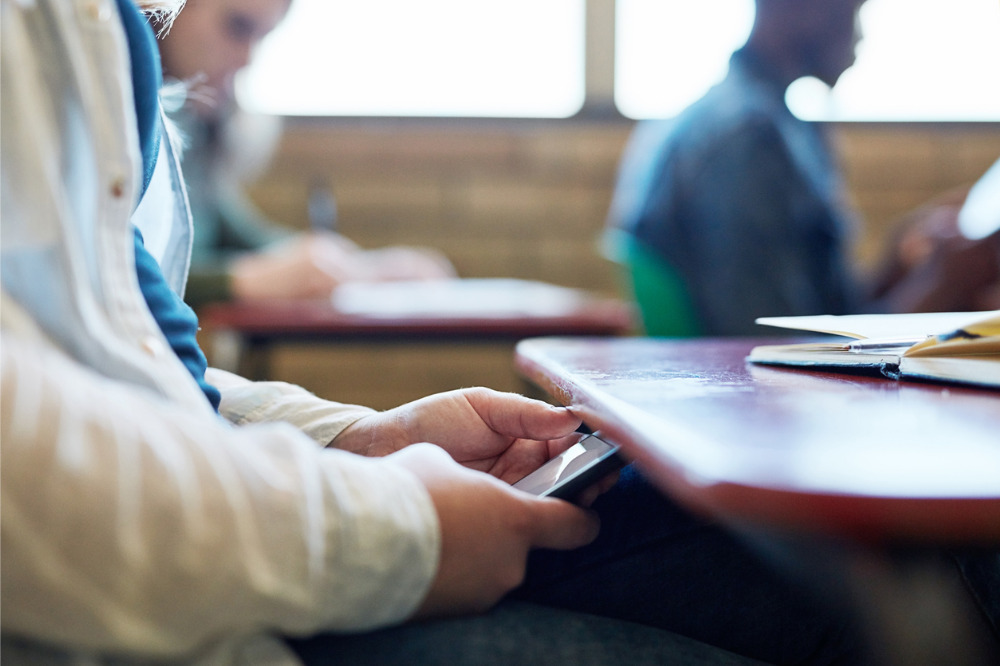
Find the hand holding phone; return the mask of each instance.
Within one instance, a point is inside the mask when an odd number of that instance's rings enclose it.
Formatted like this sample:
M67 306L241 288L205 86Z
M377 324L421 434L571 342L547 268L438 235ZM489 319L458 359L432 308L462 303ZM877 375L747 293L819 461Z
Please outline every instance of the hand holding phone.
M609 474L624 466L626 462L619 452L619 447L609 443L593 435L586 435L578 442L564 452L548 461L539 468L513 484L514 487L539 496L554 497L571 501L583 491Z

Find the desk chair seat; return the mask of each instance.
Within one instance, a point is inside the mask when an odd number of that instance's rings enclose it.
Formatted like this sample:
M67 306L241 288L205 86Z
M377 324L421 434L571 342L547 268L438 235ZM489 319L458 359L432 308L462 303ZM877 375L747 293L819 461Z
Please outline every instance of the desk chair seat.
M604 247L605 255L620 266L629 296L638 306L645 334L652 337L698 337L701 333L690 296L681 278L671 265L646 245L629 234L619 232L606 236Z

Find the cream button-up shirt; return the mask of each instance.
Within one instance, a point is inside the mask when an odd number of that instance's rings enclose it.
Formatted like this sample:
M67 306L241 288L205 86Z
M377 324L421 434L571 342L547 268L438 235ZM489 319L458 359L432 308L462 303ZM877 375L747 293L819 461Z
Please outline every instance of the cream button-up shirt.
M439 544L437 517L426 490L411 474L387 462L324 448L341 430L371 410L321 400L302 389L282 383L255 383L215 370L208 377L223 394L220 419L170 348L146 307L136 280L130 223L140 171L127 45L113 0L2 0L2 138L0 354L0 596L4 663L166 659L184 663L282 663L293 658L272 635L364 630L404 621L421 602L436 572ZM168 278L184 275L187 256L168 241L159 258ZM188 224L178 214L152 224ZM181 227L157 238L185 238Z

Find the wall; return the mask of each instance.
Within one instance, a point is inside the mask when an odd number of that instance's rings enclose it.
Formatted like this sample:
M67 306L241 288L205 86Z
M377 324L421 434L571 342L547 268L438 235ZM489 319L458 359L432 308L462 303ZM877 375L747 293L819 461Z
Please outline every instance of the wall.
M393 243L422 244L438 247L451 257L461 275L471 277L511 276L542 280L611 294L618 291L614 266L598 254L597 241L612 192L617 161L631 126L623 121L513 121L299 120L288 125L273 162L251 191L265 212L294 226L306 226L306 196L309 184L318 179L331 184L338 198L342 230L366 248ZM863 218L857 254L860 262L870 265L895 218L939 192L975 180L1000 154L1000 124L916 125L861 125L834 127L852 198ZM273 366L277 377L302 383L322 395L384 408L429 392L480 382L510 391L524 388L510 369L510 348L493 346L453 351L425 346L376 351L362 346L336 349L315 346L280 349Z
M445 250L463 276L520 276L598 289L611 287L610 270L579 259L594 255L594 241L610 197L616 162L628 129L620 125L537 123L400 123L299 124L288 129L272 168L253 192L268 212L294 224L305 225L305 187L317 177L328 180L336 193L344 232L365 246L399 243L429 244Z

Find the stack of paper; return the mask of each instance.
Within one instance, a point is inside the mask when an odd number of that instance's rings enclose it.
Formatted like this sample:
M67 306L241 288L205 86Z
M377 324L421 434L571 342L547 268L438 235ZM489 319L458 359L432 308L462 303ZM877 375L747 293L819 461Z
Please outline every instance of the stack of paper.
M396 318L406 316L426 318L455 317L484 317L488 318L564 316L579 309L584 304L584 293L573 289L536 281L504 278L454 279L368 283L347 283L335 289L332 295L333 306L340 312L365 316Z
M759 318L759 324L841 336L849 339L800 344L757 346L747 358L756 363L811 367L819 369L875 369L890 377L929 379L1000 388L1000 310L983 312L789 317Z

